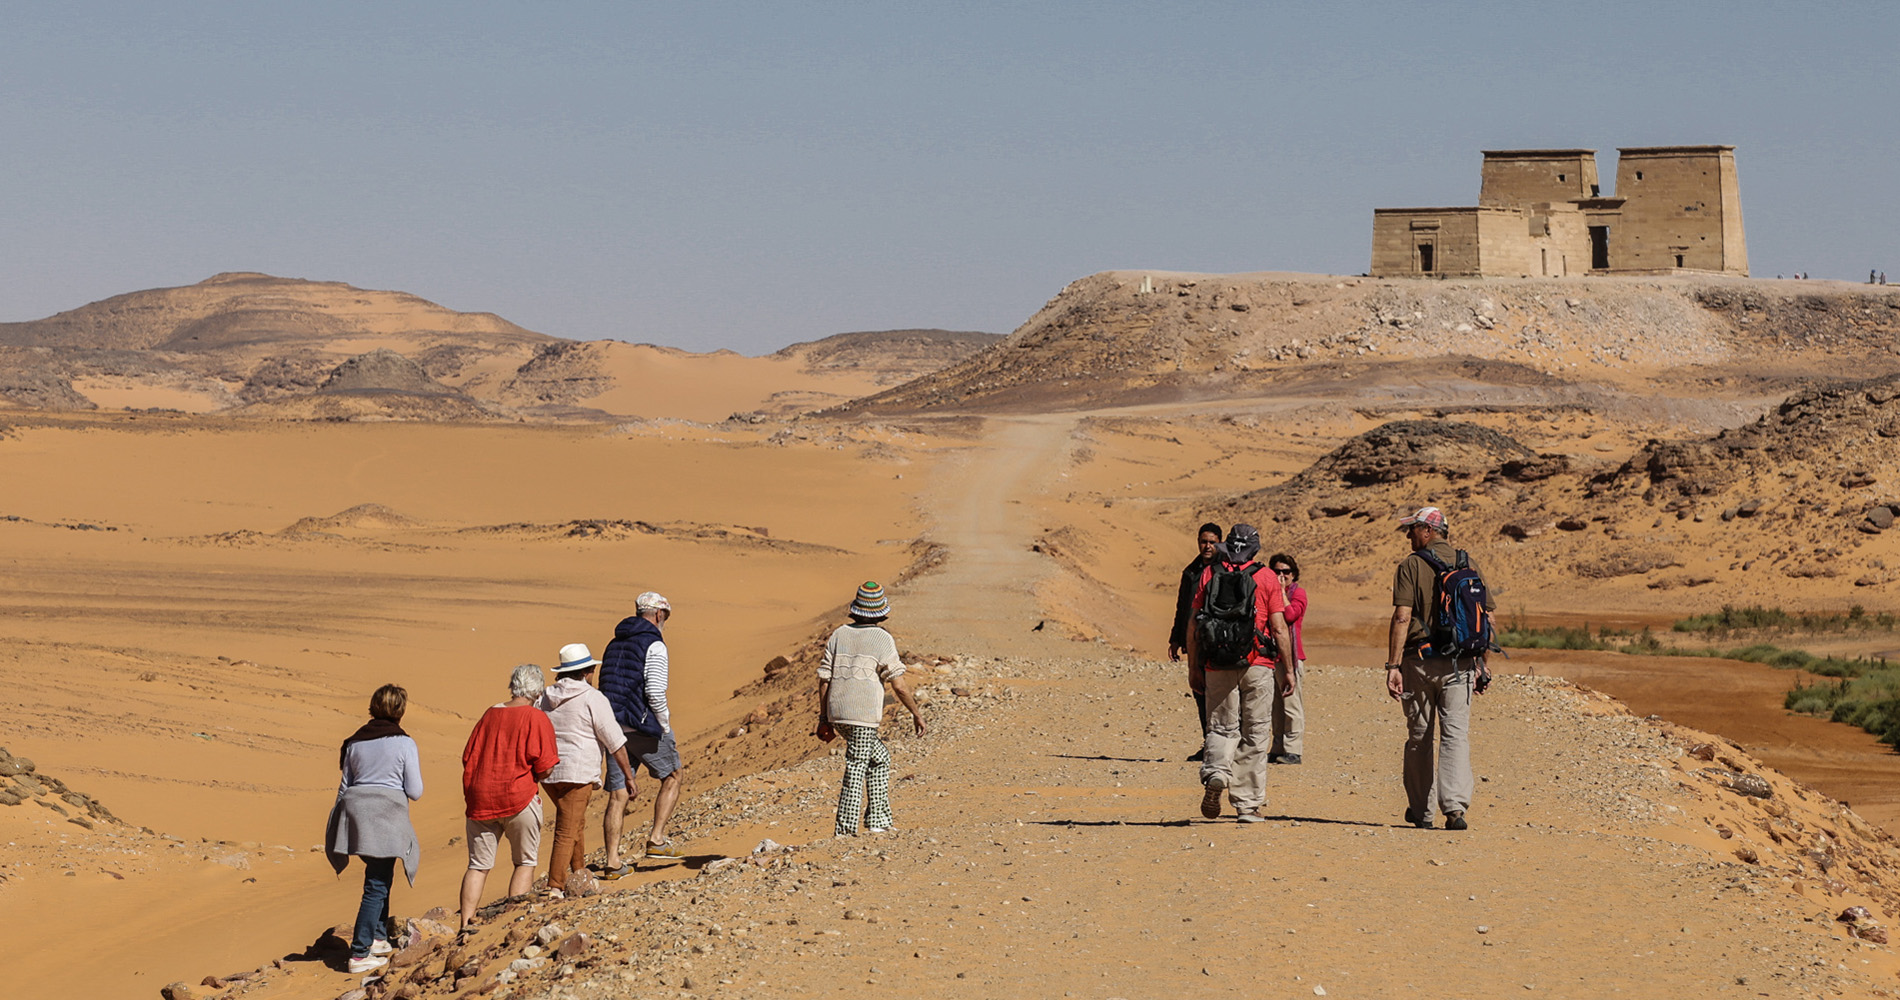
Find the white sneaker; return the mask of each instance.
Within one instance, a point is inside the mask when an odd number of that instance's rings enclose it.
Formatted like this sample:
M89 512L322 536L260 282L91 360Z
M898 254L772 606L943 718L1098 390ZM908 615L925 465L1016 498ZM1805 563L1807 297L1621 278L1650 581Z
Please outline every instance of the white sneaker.
M374 939L369 950L369 955L374 956L385 956L393 954L396 950L387 939Z
M388 964L388 958L377 955L371 955L360 958L352 957L348 960L348 972L353 975L368 972L382 967Z

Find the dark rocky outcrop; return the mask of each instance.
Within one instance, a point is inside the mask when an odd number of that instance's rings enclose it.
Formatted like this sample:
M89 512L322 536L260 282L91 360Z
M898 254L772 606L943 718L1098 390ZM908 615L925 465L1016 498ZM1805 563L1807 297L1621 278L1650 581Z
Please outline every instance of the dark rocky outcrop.
M316 391L323 393L401 393L420 395L460 396L459 391L433 380L417 363L398 353L387 349L379 349L349 359L336 367Z
M1540 478L1543 474L1539 456L1509 436L1479 425L1454 421L1412 420L1386 423L1352 438L1299 474L1287 485L1296 489L1339 485L1357 487L1399 482L1420 475L1440 475L1452 480L1472 479L1502 472L1508 466L1522 477L1529 470L1538 470L1527 478Z
M1807 390L1787 397L1776 409L1749 424L1724 431L1711 439L1686 441L1652 441L1616 473L1617 481L1644 481L1658 493L1686 496L1707 495L1752 474L1805 469L1844 488L1858 488L1879 481L1869 470L1892 464L1900 452L1900 375L1881 378Z

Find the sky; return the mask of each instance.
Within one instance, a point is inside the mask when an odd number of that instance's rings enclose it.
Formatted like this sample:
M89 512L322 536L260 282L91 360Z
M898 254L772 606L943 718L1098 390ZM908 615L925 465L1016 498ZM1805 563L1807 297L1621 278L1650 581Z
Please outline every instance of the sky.
M841 331L923 327L1009 332L1075 278L1108 269L1363 273L1374 207L1476 203L1481 148L1593 147L1608 191L1618 145L1735 144L1752 273L1864 280L1870 267L1900 273L1898 3L1709 3L925 4L541 2L111 3L7 4L0 44L0 321L33 319L108 296L241 270L411 292L458 310L493 312L542 333L759 353Z

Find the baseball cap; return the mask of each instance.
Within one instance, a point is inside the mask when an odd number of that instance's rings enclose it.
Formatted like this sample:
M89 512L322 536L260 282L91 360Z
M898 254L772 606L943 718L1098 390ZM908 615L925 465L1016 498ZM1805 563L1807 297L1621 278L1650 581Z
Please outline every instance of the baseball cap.
M1414 514L1400 518L1398 523L1401 530L1416 524L1423 524L1444 534L1448 527L1446 518L1439 508L1428 506L1417 510Z

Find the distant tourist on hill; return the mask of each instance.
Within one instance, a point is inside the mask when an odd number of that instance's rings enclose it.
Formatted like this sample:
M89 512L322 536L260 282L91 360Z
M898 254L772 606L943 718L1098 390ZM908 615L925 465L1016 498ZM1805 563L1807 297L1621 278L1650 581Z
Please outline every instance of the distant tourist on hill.
M846 740L845 766L834 831L839 836L856 835L862 822L867 833L883 833L894 826L889 796L891 754L877 733L882 721L885 683L889 682L898 699L912 715L915 733L921 736L927 729L912 693L893 636L882 627L891 607L880 584L868 581L858 588L848 611L852 620L829 635L818 671L819 720L816 735L828 742L840 733Z
M1207 725L1205 677L1189 628L1193 602L1202 574L1211 563L1222 538L1222 530L1218 524L1209 522L1201 525L1197 533L1198 555L1181 571L1174 617L1168 642L1170 660L1180 662L1184 651L1187 657L1187 681L1196 706L1196 713L1202 735L1202 744L1187 760L1197 762L1203 759Z
M603 653L599 684L627 738L625 749L630 759L640 762L661 785L655 795L652 825L644 841L645 858L675 861L684 857L683 851L673 844L666 831L681 790L681 768L668 705L669 653L661 633L671 614L670 602L661 594L648 591L635 598L636 614L621 621ZM606 851L603 869L611 874L622 869L620 841L626 807L636 789L629 789L625 773L610 767L604 779L609 801L602 825Z
M1194 600L1196 639L1205 667L1208 727L1200 773L1204 791L1200 809L1209 820L1220 816L1222 792L1226 792L1241 823L1262 822L1274 692L1293 693L1293 645L1285 623L1285 594L1271 568L1253 561L1261 548L1257 530L1248 524L1234 524L1213 563L1203 571Z
M1449 524L1440 509L1427 506L1399 520L1412 551L1399 562L1394 578L1386 673L1387 693L1402 704L1409 729L1403 759L1403 781L1409 802L1404 818L1418 828L1432 828L1434 803L1444 813L1447 830L1464 830L1474 785L1470 759L1469 727L1471 698L1488 680L1482 656L1460 656L1455 648L1447 648L1447 624L1436 616L1434 606L1439 580L1448 570L1467 567L1475 573L1479 567L1449 542ZM1437 729L1437 760L1434 768L1433 727ZM1483 606L1487 613L1495 608L1487 593Z
M537 784L560 762L554 731L547 715L533 704L545 688L540 666L522 663L511 670L508 700L488 707L471 732L462 755L462 783L465 801L465 833L468 861L460 892L460 917L463 928L472 926L489 871L495 863L502 838L508 839L512 866L507 895L518 896L528 892L532 884L544 816Z
M364 886L354 927L347 967L350 974L359 974L385 965L393 948L388 940L390 894L396 860L400 859L412 888L422 853L408 814L408 801L420 799L424 791L416 743L399 726L406 709L406 689L387 683L373 692L369 704L370 720L343 742L340 753L341 783L326 826L325 851L335 871L340 874L352 855L364 859Z
M537 706L549 716L558 748L560 762L542 781L556 808L555 834L548 881L550 895L564 893L568 873L585 869L584 825L586 809L594 788L603 781L602 752L606 753L633 794L639 792L634 768L626 754L627 737L618 723L608 698L588 682L599 662L584 643L571 643L560 648L555 683L542 694ZM623 877L631 871L625 864L603 870L600 877L611 880Z
M1273 702L1273 735L1268 763L1296 765L1302 763L1304 720L1303 696L1304 688L1303 668L1305 656L1303 648L1302 626L1308 606L1307 591L1298 583L1300 574L1297 562L1288 554L1280 553L1269 557L1268 564L1280 581L1286 604L1284 615L1292 640L1293 683L1289 691L1276 685Z

